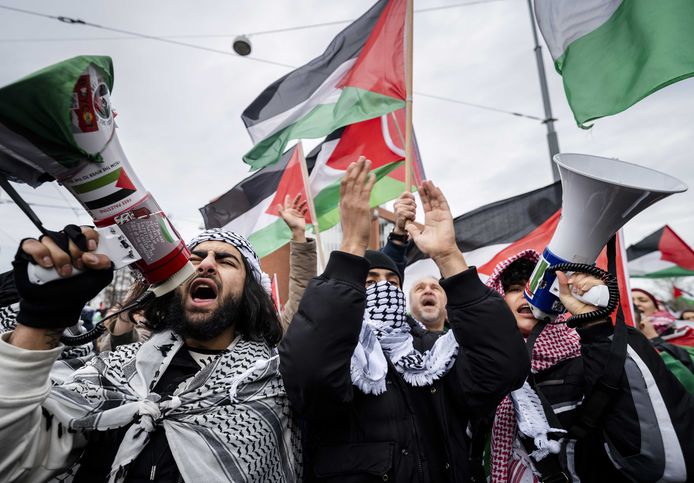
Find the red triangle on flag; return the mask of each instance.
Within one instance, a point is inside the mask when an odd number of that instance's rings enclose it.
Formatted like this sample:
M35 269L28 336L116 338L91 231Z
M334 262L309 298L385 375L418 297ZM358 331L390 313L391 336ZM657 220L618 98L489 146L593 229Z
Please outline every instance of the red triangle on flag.
M486 263L478 268L478 272L489 276L493 271L497 264L526 249L533 249L539 253L542 253L551 240L559 221L561 212L560 209L539 226L525 236L507 246Z
M121 167L119 176L114 187L118 188L136 191L137 189L126 173L125 169Z
M301 168L301 157L302 153L298 144L292 149L294 149L291 157L278 184L275 195L266 212L272 215L279 216L278 204L283 204L287 194L292 200L301 193L303 201L307 199ZM308 210L305 218L307 223L312 223L311 217Z
M675 264L687 270L694 270L694 250L683 240L667 225L665 225L658 246L661 253L661 259Z
M622 251L623 240L621 236L617 236L616 257L616 261L615 265L619 289L620 303L625 322L627 326L634 326L632 300L629 285L629 277L626 264ZM596 266L604 270L608 270L607 255L607 250L603 249L597 259ZM613 323L616 322L617 310L611 316Z
M405 32L406 0L391 0L384 9L376 23L355 63L338 84L337 88L348 87L353 87L404 100L406 96L405 81Z

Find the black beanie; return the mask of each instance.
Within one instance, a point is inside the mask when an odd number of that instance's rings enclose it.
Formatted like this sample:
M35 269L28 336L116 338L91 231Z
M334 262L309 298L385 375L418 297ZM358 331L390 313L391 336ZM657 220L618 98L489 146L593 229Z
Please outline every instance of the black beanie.
M369 263L369 268L377 268L386 269L391 271L398 275L401 286L403 282L403 277L394 261L388 256L379 251L370 250L366 250L364 257Z

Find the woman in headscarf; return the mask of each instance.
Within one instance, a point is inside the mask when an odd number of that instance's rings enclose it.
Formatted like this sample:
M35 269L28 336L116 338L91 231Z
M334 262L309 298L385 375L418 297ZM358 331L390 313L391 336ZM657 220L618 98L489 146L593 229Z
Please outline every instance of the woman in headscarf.
M652 339L659 338L668 343L680 346L694 347L694 330L688 326L677 326L675 317L666 310L661 310L657 300L653 294L641 288L634 288L632 291L632 301L640 319L639 327L647 338Z
M486 284L501 294L515 317L519 330L526 340L531 358L531 374L523 387L507 396L498 407L494 416L491 441L491 482L586 481L689 481L694 473L694 449L687 428L694 428L694 400L667 370L661 359L639 332L631 328L616 330L608 318L570 328L559 319L554 323L545 323L535 318L523 294L524 288L540 256L533 250L526 250L498 264ZM596 307L580 303L573 295L581 295L601 281L583 274L576 274L568 279L558 273L561 303L574 315L594 311ZM617 347L618 332L627 349L624 358L614 358L611 354ZM616 373L618 382L607 392L604 386L610 379L607 373ZM608 404L596 411L596 394L608 397Z

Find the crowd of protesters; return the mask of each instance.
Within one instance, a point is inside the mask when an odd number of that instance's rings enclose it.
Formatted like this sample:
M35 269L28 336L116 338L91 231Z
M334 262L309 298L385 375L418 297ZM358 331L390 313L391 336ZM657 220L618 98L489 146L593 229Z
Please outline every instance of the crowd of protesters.
M419 189L425 224L415 226L416 200L406 192L395 202L395 227L381 251L368 250L371 219L369 201L374 182L369 161L361 158L349 167L339 189L343 240L320 275L316 270L316 242L306 236L306 201L287 198L277 209L291 231L288 301L277 314L254 248L240 235L220 229L205 230L188 243L197 275L173 292L137 308L120 313L148 288L137 282L122 302L102 312L106 332L96 342L67 348L60 342L62 335L84 333L84 305L112 281L111 260L93 252L99 238L93 229L66 230L53 237L23 240L9 273L1 275L0 400L0 481L65 481L432 482L692 481L694 471L694 329L681 321L648 291L634 288L635 328L604 319L570 328L562 315L553 324L536 319L522 292L540 254L527 249L500 263L484 283L457 248L451 213L443 193L428 180ZM591 275L558 273L560 301L571 315L585 314L597 309L579 297L603 282ZM25 272L29 263L42 263L47 256L55 267L79 261L86 272L41 286L30 284ZM407 248L411 243L434 261L440 273L412 281L407 298L403 290ZM694 320L693 310L683 310L681 320Z

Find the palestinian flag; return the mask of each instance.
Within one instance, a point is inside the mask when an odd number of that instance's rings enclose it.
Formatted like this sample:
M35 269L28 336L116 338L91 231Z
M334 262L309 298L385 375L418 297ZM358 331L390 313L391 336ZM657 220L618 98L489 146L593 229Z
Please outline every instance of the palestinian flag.
M90 211L112 205L128 197L137 193L138 188L122 167L118 168L89 181L79 184L72 185L71 189L75 192L80 195L79 199L84 205Z
M291 239L291 232L277 212L275 205L284 201L284 196L288 194L293 197L300 193L305 196L301 172L300 159L301 152L298 145L285 152L277 164L261 169L239 183L227 192L200 209L206 228L222 227L248 237L260 258L279 248ZM307 164L308 169L312 170L312 164Z
M540 254L549 243L559 221L562 197L561 183L557 182L545 187L483 206L454 219L457 245L464 254L469 265L476 265L479 273L489 276L498 263L527 248L535 248ZM430 259L419 251L412 243L407 253L408 271L416 272L418 264L435 266Z
M36 72L0 90L0 173L13 181L23 182L35 187L46 181L51 181L55 178L62 179L74 174L90 160L99 162L100 156L92 156L79 147L75 139L75 131L71 117L80 103L74 94L74 90L84 73L90 68L97 69L109 93L113 86L113 67L110 57L94 56L79 56L53 65ZM89 108L80 119L80 126L96 126L97 121L96 115L101 113L100 97L85 100Z
M627 255L629 271L632 277L657 278L694 276L694 250L667 225L641 240L627 248Z
M367 12L336 36L322 55L271 84L243 111L242 118L255 145L243 158L254 170L278 162L289 140L297 139L320 138L343 126L374 118L405 106L404 61L406 0L380 0Z
M562 192L560 181L545 187L486 205L455 218L454 223L457 244L470 266L476 266L481 277L485 279L490 276L497 264L522 251L531 248L540 253L549 245L558 224L561 214ZM419 251L415 245L411 244L408 250L405 284L408 285L425 276L440 276L438 269L433 261ZM620 288L620 296L627 325L633 325L629 281L624 262L623 241L620 233L617 242L616 270ZM607 268L606 250L602 250L595 265L603 269Z
M362 155L372 161L372 169L379 173L377 182L373 188L370 203L373 208L396 198L405 190L405 166L401 161L405 158L404 143L404 108L383 116L347 126L332 133L308 155L307 161L316 166L311 175L311 190L313 194L320 230L326 230L339 222L339 183L349 164ZM413 183L420 185L425 176L420 154L414 137Z
M555 68L562 76L568 102L580 127L587 128L593 120L621 112L652 93L670 84L694 75L694 29L691 24L694 17L694 3L690 0L613 0L575 1L535 0L535 9L537 21L555 63Z
M276 205L283 202L286 195L292 198L301 193L306 199L306 191L303 184L300 161L301 152L300 145L296 145L285 153L278 163L261 169L235 186L226 193L200 209L206 228L221 227L241 234L249 238L260 258L280 248L291 240L291 232L279 215ZM320 206L315 195L316 211L320 230L327 230L339 220L338 209L340 177L323 189ZM377 179L381 179L398 166L396 162L374 169ZM309 174L315 171L315 156L306 159ZM307 212L307 222L311 223L310 216Z
M399 134L404 123L404 109L377 118L347 126L332 133L305 158L320 231L324 231L339 223L339 184L349 164L363 155L373 161L372 170L377 178L370 202L374 207L398 197L404 190L405 171L404 166L404 141ZM279 216L276 205L282 202L287 194L293 197L300 192L305 195L299 161L300 151L294 147L287 151L278 163L261 169L217 199L200 209L206 228L223 227L248 236L261 258L279 248L291 239L291 233ZM415 139L414 181L419 185L424 178L424 172Z
M673 301L682 301L688 304L694 304L694 294L691 292L673 285Z

